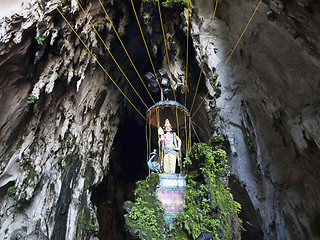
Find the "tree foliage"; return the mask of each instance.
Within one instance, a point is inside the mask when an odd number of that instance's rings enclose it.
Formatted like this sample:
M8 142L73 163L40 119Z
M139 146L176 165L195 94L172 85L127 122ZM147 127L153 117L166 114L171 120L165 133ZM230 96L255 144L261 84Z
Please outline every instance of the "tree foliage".
M156 187L159 181L159 176L156 174L152 174L145 180L139 181L136 183L137 187L134 193L135 197L135 202L130 210L129 215L126 220L126 225L128 229L133 235L137 235L141 239L161 239L162 233L166 225L166 222L163 216L164 210L162 206L155 193Z
M236 239L240 239L241 220L238 216L241 208L240 204L235 201L227 185L227 181L229 173L229 168L227 164L226 153L222 148L223 138L221 135L214 135L209 144L202 143L194 144L190 152L184 161L187 177L187 193L185 201L185 211L179 215L169 227L163 216L164 211L154 192L156 188L157 182L156 174L152 174L151 177L144 181L138 181L135 193L136 200L131 209L127 222L130 232L134 233L142 239L197 239L202 232L208 232L212 233L214 239L223 239L227 240Z
M240 204L235 201L227 185L227 178L229 174L229 168L227 164L226 153L222 148L223 137L220 135L214 135L210 141L210 145L203 143L194 144L191 151L187 157L185 163L187 170L187 193L185 210L176 220L177 227L183 229L187 230L188 234L191 239L195 239L203 232L209 232L213 234L214 239L238 239L241 228L241 219L237 216L241 208Z

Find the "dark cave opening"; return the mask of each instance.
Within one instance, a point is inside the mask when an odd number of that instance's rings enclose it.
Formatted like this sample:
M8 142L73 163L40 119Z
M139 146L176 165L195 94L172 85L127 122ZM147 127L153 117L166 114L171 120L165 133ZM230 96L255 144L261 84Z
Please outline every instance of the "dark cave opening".
M132 201L134 200L133 190L135 189L135 182L146 178L148 173L146 161L145 129L134 120L128 118L120 125L114 140L113 147L110 154L109 170L108 173L103 180L98 186L92 188L92 195L91 199L97 208L97 216L100 228L97 237L101 240L111 240L134 239L125 229L124 214L126 213L122 207L124 202L129 200Z
M264 239L264 236L260 222L258 218L258 215L252 204L249 196L247 192L244 187L243 188L237 178L231 175L229 178L229 186L233 195L234 199L235 200L241 204L241 211L239 216L243 221L243 226L244 230L241 233L241 239L244 240L260 240Z
M137 239L125 230L124 214L126 214L123 205L125 201L133 201L134 197L133 192L135 188L135 182L146 178L148 174L148 169L146 163L146 145L145 126L127 115L126 119L120 124L118 131L115 137L109 161L109 169L107 174L99 185L92 188L92 195L91 199L97 209L97 217L100 229L96 236L101 240L108 240ZM240 216L243 220L243 224L246 231L242 231L242 239L246 240L255 239L263 239L263 233L255 211L246 192L237 181L231 178L230 181L230 187L235 199L242 204L242 211ZM137 25L135 21L131 21L126 30L126 34L122 39L139 71L142 75L152 69L141 41L136 36L140 36ZM135 79L132 82L134 86L142 96L148 106L154 105L142 86L133 69L119 42L116 41L111 44L111 49L116 59L120 59L119 63L123 69L126 69L126 73L129 79ZM200 141L207 142L210 137L212 129L211 129L208 118L203 105L195 117L193 124L192 135L193 143ZM200 69L195 59L195 50L191 43L189 46L189 53L191 56L189 64L188 79L198 79L198 73L200 73ZM175 29L177 40L182 48L183 53L186 51L186 35L181 29ZM155 65L156 70L160 69L163 56L163 51L159 50ZM189 90L188 95L194 96L195 82L190 81L188 85ZM184 104L184 94L177 90L177 101ZM198 89L198 96L204 94L207 90L204 84ZM157 144L157 139L152 138L152 150ZM200 97L195 98L195 107L200 104ZM152 94L156 102L160 98L159 94ZM190 96L187 101L187 106L191 105L193 99ZM137 96L133 95L134 102L140 102ZM146 33L147 42L150 42L150 36ZM205 76L202 74L201 83L205 81ZM156 132L151 136L157 137ZM199 135L199 140L195 137ZM180 138L185 140L184 136Z

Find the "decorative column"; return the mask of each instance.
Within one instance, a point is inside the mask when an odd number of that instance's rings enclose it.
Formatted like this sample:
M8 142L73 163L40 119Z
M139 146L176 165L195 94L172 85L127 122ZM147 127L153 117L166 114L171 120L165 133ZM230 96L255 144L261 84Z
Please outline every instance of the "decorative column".
M165 210L165 217L169 225L173 222L173 218L177 216L184 211L186 191L186 186L185 175L181 174L172 174L165 173L159 174L160 180L160 185L158 189L157 187L156 193L163 206Z

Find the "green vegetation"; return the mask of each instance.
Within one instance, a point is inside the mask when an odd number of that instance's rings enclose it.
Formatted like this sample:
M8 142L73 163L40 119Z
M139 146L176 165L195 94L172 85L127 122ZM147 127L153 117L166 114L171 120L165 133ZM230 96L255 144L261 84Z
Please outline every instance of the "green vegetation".
M36 36L35 39L39 45L43 45L45 38L40 36Z
M136 201L130 211L128 220L126 222L128 229L132 234L137 235L141 239L164 239L162 233L163 230L166 226L166 221L163 216L164 210L162 206L155 193L156 187L159 181L159 177L158 174L152 174L145 180L139 181L136 183L137 187L134 193Z
M305 0L305 5L307 6L311 6L313 4L313 0Z
M185 94L185 93L187 89L186 85L184 84L182 85L181 86L181 93L184 94Z
M35 102L36 98L34 95L30 94L28 98L27 104L28 103L29 104L33 104Z
M62 4L63 9L62 9L64 13L69 13L71 10L71 0L60 0L60 1Z
M11 196L15 196L16 192L16 190L17 190L15 185L10 187L9 187L7 191L10 197Z
M27 182L31 180L33 180L34 177L37 176L37 175L33 166L29 163L28 163L26 167L27 171L28 171L28 175L26 180Z
M94 219L91 218L90 213L90 209L86 206L85 206L80 209L78 214L77 216L76 231L74 240L75 239L89 239L94 233L97 229L97 227L95 224ZM79 198L83 200L84 195L83 197L83 195ZM85 238L81 238L81 236L86 236Z
M256 152L256 142L254 137L250 136L248 136L247 139L248 149L253 152Z
M188 4L188 0L165 0L167 1L163 2L162 3L163 6L168 8L172 8L176 6L182 5L187 6Z
M22 193L20 197L20 200L25 200L26 196L26 193Z
M157 175L153 174L144 181L138 181L135 193L136 200L131 209L126 223L129 231L142 239L197 239L202 232L211 232L214 238L228 240L240 238L239 234L241 229L241 219L237 216L241 208L240 204L233 200L233 197L227 185L227 180L229 173L226 157L226 153L222 148L222 144L224 140L221 135L214 135L209 144L201 143L195 144L185 160L184 165L187 170L187 195L185 201L185 211L178 216L169 227L163 216L163 209L154 192L158 181Z
M63 6L66 5L72 1L69 0L60 0Z
M95 227L90 218L87 226L86 229L88 231L93 231Z
M176 223L178 228L187 230L189 237L195 239L203 232L212 232L214 239L238 239L237 235L241 229L241 219L237 218L241 208L240 204L234 201L226 182L229 172L226 157L226 153L222 148L223 137L220 135L215 135L210 141L210 145L203 143L195 144L186 159L185 163L188 170L187 187L187 193L185 210L177 219Z
M142 0L142 2L146 2L147 3L152 2L156 2L158 0Z
M180 5L187 6L188 4L188 0L167 0L162 2L162 5L167 8L173 8L177 6L182 6ZM157 0L141 0L144 2L157 2Z

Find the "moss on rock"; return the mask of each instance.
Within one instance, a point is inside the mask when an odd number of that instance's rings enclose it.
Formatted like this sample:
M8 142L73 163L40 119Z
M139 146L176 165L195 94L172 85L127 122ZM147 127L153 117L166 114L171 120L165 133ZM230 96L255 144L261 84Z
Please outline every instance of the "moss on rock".
M135 203L127 202L126 203L127 206L131 206L126 210L130 213L126 217L126 224L127 228L132 234L137 236L141 239L162 239L163 234L166 227L166 221L163 216L164 210L162 206L155 193L156 187L159 182L159 178L158 174L152 174L145 180L139 181L136 183L137 187L134 193L135 197Z
M158 174L153 174L145 180L137 182L137 187L135 191L135 203L126 204L129 213L126 217L126 224L129 231L141 239L197 239L202 232L212 233L213 239L240 239L241 220L238 216L241 208L240 204L235 201L227 185L227 181L229 173L226 157L226 153L222 148L223 137L219 135L214 135L210 142L210 145L203 143L194 144L190 152L184 161L187 177L187 195L185 201L185 211L179 215L169 227L164 218L164 211L155 193L156 188L158 181Z

